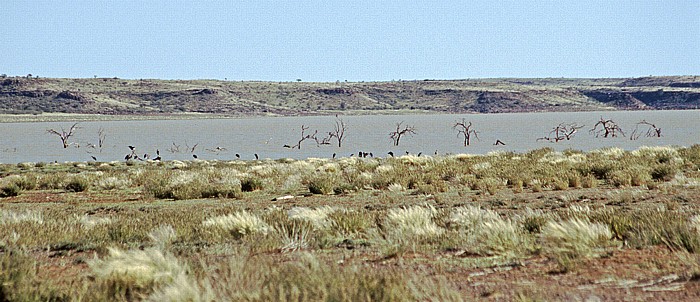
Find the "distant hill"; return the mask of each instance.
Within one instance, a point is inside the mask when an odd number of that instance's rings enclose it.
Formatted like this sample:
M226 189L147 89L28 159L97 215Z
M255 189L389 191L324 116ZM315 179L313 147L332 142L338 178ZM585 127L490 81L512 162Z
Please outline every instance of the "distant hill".
M238 116L261 115L319 115L340 113L355 114L430 112L439 113L477 113L665 109L700 109L700 76L655 77L607 79L573 79L555 78L533 79L482 79L373 82L337 82L333 83L194 80L131 80L112 78L74 79L22 77L0 77L0 114L74 113L80 114L135 115L164 115L188 113L205 113Z

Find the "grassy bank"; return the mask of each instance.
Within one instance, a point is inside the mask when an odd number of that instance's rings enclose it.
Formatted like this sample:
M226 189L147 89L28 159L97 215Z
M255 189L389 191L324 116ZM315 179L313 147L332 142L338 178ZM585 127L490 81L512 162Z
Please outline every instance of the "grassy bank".
M59 164L27 163L0 166L0 285L0 296L9 301L60 300L106 301L123 300L182 301L319 301L394 301L417 300L457 301L478 299L521 300L619 299L626 294L648 299L663 297L678 300L693 298L688 292L698 292L700 237L700 145L687 148L649 147L630 152L612 148L586 152L539 149L524 153L499 153L437 157L406 156L381 159L356 158L259 161L124 162Z

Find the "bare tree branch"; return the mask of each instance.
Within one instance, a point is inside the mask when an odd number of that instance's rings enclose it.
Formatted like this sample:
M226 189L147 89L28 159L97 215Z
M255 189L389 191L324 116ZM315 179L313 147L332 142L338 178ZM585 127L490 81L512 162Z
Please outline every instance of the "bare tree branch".
M301 134L300 138L296 144L288 147L295 149L293 148L301 149L301 144L306 140L311 139L315 141L316 141L317 145L321 144L316 136L318 132L318 130L317 130L312 134L306 134L306 130L310 129L309 128L308 126L302 125L301 128ZM284 145L287 146L289 145Z
M389 133L390 137L393 141L393 146L398 146L400 142L401 137L407 134L411 135L416 134L415 127L416 126L403 126L403 122L401 122L396 124L396 130L392 132Z
M624 137L625 135L622 129L612 120L604 120L601 116L601 119L595 124L593 128L589 130L589 133L595 134L596 137L598 137L602 134L604 138L613 137L617 137L618 132Z
M478 132L473 129L471 129L472 125L471 121L467 123L464 118L463 118L461 122L456 122L453 126L454 129L458 131L458 136L463 136L464 140L464 146L466 146L470 145L472 134L478 141Z
M342 147L342 144L345 139L345 132L347 128L345 122L340 118L336 117L335 125L333 131L334 132L329 132L329 140L333 138L337 141L338 147Z
M567 124L561 123L550 131L548 136L542 137L536 140L545 140L550 142L557 143L564 140L569 140L574 137L578 130L584 127L583 125L580 126L575 123Z
M634 140L638 139L641 135L641 131L640 133L639 128L641 126L646 126L645 138L646 137L660 137L662 136L661 132L661 128L658 127L654 124L650 123L645 120L641 120L643 121L637 123L634 130L630 135L630 140Z
M61 132L59 132L53 129L49 129L48 128L47 133L53 134L59 136L63 146L63 148L67 148L70 144L68 141L69 138L74 135L74 131L80 128L76 126L79 124L77 123L76 123L71 126L69 130L67 131L62 128L61 127Z

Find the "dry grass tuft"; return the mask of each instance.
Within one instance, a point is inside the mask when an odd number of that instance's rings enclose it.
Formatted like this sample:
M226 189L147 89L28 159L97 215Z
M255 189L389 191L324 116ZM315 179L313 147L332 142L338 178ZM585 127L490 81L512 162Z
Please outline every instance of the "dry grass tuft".
M205 227L218 229L229 232L237 238L240 238L247 235L258 233L265 235L271 230L268 224L256 216L245 211L221 216L212 217L202 222L202 225Z

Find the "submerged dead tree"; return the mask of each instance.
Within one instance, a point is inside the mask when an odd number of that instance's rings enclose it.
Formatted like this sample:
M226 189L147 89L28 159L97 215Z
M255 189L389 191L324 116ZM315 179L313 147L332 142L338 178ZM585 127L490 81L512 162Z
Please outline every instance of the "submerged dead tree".
M662 136L661 132L661 128L658 127L654 124L648 122L644 120L641 120L643 121L637 123L634 130L633 131L630 135L630 140L636 140L643 134L641 133L645 131L640 131L640 127L646 129L645 136L646 137L657 137L657 138Z
M536 140L545 140L550 142L557 143L564 140L569 140L574 137L578 130L584 127L583 125L579 126L578 124L574 123L568 124L564 123L560 123L559 125L555 127L550 131L548 136L542 137Z
M91 149L98 150L99 153L103 153L102 152L106 138L106 132L103 128L99 128L98 131L98 139L97 144L89 143L88 142L87 147ZM94 151L87 151L87 153L91 153Z
M329 140L331 139L335 139L338 145L338 147L342 147L342 144L345 139L345 134L347 127L343 119L336 117L335 125L333 131L329 133Z
M601 116L601 119L595 124L593 128L589 130L589 133L595 134L596 137L599 137L601 134L604 138L613 137L617 137L618 134L620 134L624 137L625 135L623 131L613 120L609 119L610 120L604 120Z
M47 129L47 133L53 134L58 136L62 142L63 148L67 148L70 144L68 141L69 138L74 135L75 130L79 129L79 127L77 127L78 123L76 123L71 126L69 130L67 131L62 128L61 129L61 133L56 130L52 129Z
M474 138L478 139L478 132L473 129L472 128L472 123L470 122L467 123L463 118L461 122L457 122L456 121L452 128L458 131L458 136L462 136L464 140L463 142L464 146L466 146L470 145L472 134Z
M306 130L310 129L309 128L308 126L302 125L301 128L301 136L297 143L297 144L291 146L285 145L285 147L300 149L301 149L301 144L306 140L311 139L317 142L317 145L319 142L316 136L318 132L318 130L317 130L312 134L306 134Z
M393 145L395 146L399 146L400 141L401 137L407 134L411 135L416 134L415 127L416 126L403 126L403 122L401 122L396 124L396 130L389 133L390 137L393 141Z

